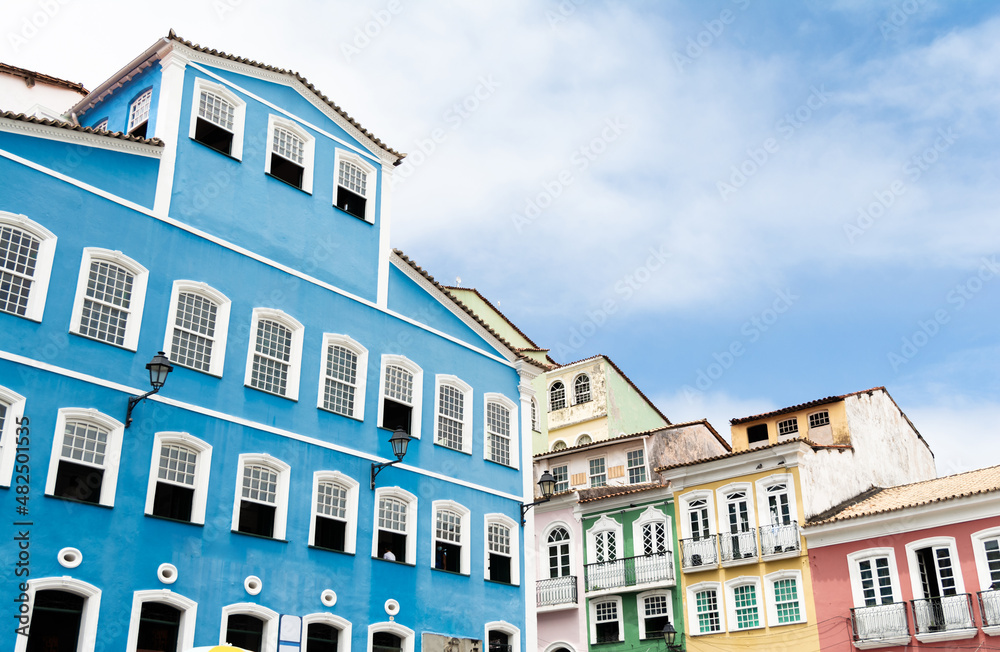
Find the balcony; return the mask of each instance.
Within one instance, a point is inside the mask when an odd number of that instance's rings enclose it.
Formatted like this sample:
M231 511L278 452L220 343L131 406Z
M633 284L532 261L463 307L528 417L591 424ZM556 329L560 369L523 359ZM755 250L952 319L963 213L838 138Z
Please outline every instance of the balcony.
M995 636L1000 635L1000 590L988 590L977 593L983 630L989 635Z
M716 535L710 535L706 537L685 539L680 540L682 559L682 570L686 572L694 570L704 570L717 567L719 562L718 548L716 542Z
M761 556L770 557L793 553L797 555L801 548L799 528L796 521L786 525L768 525L760 527Z
M536 592L537 606L541 607L577 603L577 576L565 576L541 580L537 581Z
M970 638L976 635L977 629L973 619L971 594L955 595L911 600L912 605L916 638L922 642L930 642Z
M858 649L869 649L884 647L905 645L910 642L910 636L908 622L908 615L905 602L855 608L851 609L851 620L854 643Z
M721 560L724 565L734 565L744 563L756 563L758 559L757 534L755 528L750 528L749 531L724 534L719 534L719 539L721 551Z
M626 587L654 584L665 586L671 586L675 583L673 557L671 550L657 554L625 558L612 561L585 565L585 590L589 592Z

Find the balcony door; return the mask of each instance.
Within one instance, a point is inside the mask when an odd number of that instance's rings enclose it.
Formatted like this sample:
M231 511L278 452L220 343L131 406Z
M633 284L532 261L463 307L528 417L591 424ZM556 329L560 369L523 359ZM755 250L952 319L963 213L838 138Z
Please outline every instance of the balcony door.
M624 586L624 562L619 557L619 538L618 531L613 529L606 529L592 532L591 539L594 563L588 565L588 580L589 590L603 589Z
M570 575L570 535L564 528L560 527L553 530L548 537L549 569L549 574L550 578L564 577Z
M915 550L922 595L925 600L915 601L915 616L920 627L926 631L972 627L971 616L965 596L958 594L953 560L950 547L945 546L933 546Z
M665 521L655 521L642 524L640 529L641 535L641 556L637 556L635 561L636 583L640 584L661 581L668 578L668 566L671 562L670 557L667 553L666 526Z

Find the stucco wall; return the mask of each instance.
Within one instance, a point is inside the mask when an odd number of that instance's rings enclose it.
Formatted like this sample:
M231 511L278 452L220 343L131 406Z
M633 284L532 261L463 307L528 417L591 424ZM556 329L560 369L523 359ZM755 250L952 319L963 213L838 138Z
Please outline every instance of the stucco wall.
M616 436L622 433L626 434L645 431L667 425L667 423L631 385L631 384L610 365L605 365L605 369L607 389L607 408L609 436Z
M585 605L583 579L583 533L581 522L572 514L576 502L575 493L559 499L555 499L552 503L534 508L535 530L537 539L533 550L539 580L549 577L547 536L549 529L557 524L566 528L570 535L570 563L571 573L577 580L577 603L556 611L540 611L537 616L539 652L556 642L568 643L575 652L587 651L586 618L579 605ZM534 586L527 589L534 590Z
M603 363L599 358L589 363L549 372L546 376L545 394L539 399L548 402L548 388L557 380L562 380L566 389L566 407L549 413L548 424L550 440L556 436L556 430L577 423L607 416L607 382L602 368ZM590 377L591 393L591 400L575 405L574 381L581 373L585 373Z
M37 81L33 87L28 87L23 78L6 74L0 74L0 98L3 98L0 109L17 113L33 114L33 108L40 106L60 116L83 96L69 89L51 85Z
M650 437L648 446L653 469L724 454L728 452L722 444L704 424L698 423L687 426L666 429Z

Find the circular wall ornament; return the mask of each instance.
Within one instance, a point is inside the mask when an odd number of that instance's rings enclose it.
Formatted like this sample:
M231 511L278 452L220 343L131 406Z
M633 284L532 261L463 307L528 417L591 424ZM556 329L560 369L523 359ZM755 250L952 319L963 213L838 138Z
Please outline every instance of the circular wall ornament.
M325 589L321 594L321 600L323 604L327 607L332 607L336 604L337 600L337 596L335 592L330 589Z
M160 581L165 584L172 584L177 581L178 573L177 569L173 564L167 563L163 563L158 567L157 574Z
M58 556L58 561L64 568L77 568L82 562L82 553L78 549L71 547L66 547L59 551Z
M259 577L252 575L246 578L244 582L244 586L247 593L251 595L258 595L262 589L262 582Z
M394 616L398 614L400 609L399 603L394 599L390 599L385 602L384 608L387 615Z

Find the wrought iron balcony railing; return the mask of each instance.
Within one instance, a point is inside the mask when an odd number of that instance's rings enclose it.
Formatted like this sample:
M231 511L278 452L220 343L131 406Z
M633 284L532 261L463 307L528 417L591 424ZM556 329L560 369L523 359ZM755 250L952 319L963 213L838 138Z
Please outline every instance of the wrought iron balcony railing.
M983 627L991 627L1000 626L1000 590L988 590L977 593L978 598L981 618Z
M880 605L861 607L851 609L851 619L854 642L893 641L904 640L908 642L910 638L906 603L891 603Z
M562 604L577 604L577 577L570 575L560 577L538 580L536 588L537 606L548 606Z
M917 635L935 632L970 629L975 627L973 620L971 594L959 594L957 595L912 600L915 629Z
M685 570L716 567L719 562L719 558L716 535L710 535L697 538L682 539L680 542L682 559L682 567Z
M657 554L625 558L599 563L585 565L585 591L591 591L654 583L674 583L674 568L672 551L667 551Z
M801 546L799 528L797 522L793 521L789 524L765 525L760 527L760 537L761 555L766 556L800 551Z
M751 528L745 532L728 533L718 534L721 552L721 559L722 563L739 561L752 562L758 558L757 537L755 529Z

